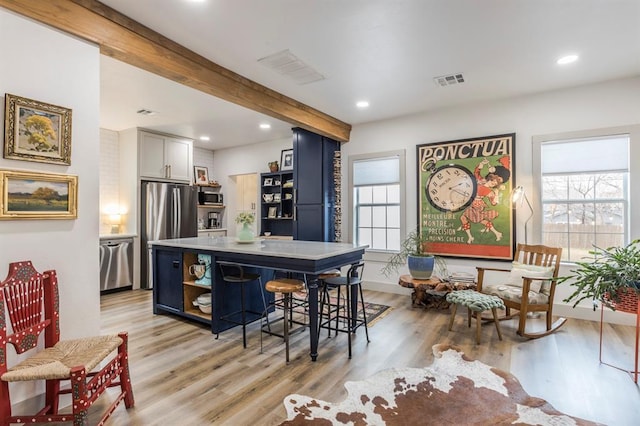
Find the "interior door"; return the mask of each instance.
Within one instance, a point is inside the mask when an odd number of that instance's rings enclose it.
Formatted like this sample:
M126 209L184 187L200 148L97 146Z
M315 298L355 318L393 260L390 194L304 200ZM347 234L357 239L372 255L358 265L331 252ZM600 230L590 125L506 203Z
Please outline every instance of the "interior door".
M257 211L258 189L258 176L255 172L251 174L237 175L236 178L236 203L234 215L228 218L228 228L232 227L235 231L235 219L240 212L252 212L256 218L256 222L254 224L254 229L258 226L259 220ZM236 235L234 231L232 235Z

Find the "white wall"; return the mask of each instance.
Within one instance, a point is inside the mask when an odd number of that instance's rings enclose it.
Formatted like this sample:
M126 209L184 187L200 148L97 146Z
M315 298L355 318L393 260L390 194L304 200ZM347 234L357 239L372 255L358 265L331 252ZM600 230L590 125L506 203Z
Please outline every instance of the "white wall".
M523 97L403 117L395 119L354 126L349 143L343 144L343 170L347 170L349 155L387 151L391 149L405 149L407 161L406 174L407 207L406 211L407 229L413 229L417 223L416 168L416 145L432 142L436 142L516 132L515 168L517 184L530 188L534 185L532 173L532 137L536 135L640 124L640 78L635 78ZM397 285L396 277L386 278L378 272L382 264L369 262L365 271L365 280L381 291L407 292ZM475 265L496 265L496 262L447 258L449 268L455 271L462 270L475 272ZM346 240L351 225L346 196L343 196L343 234ZM592 311L579 311L565 308L561 306L556 310L570 316L584 316L595 319ZM529 240L533 243L539 242L539 226L533 226L529 233ZM567 285L558 287L557 301L570 294ZM349 188L348 177L343 175L342 188ZM523 222L518 221L518 235L523 235ZM531 199L535 212L541 211L536 201ZM640 235L631 235L635 239Z
M10 261L32 260L37 270L56 269L59 279L62 338L74 338L99 333L100 318L99 295L99 218L98 206L99 202L99 49L95 46L55 31L29 20L0 9L0 71L0 93L6 93L72 108L71 166L66 166L15 160L0 159L0 168L7 169L72 174L78 176L78 218L74 220L56 220L0 221L0 279L5 279ZM32 396L40 390L24 386L17 387L13 397L16 402Z
M416 171L416 145L427 143L516 132L515 173L518 184L530 188L534 186L532 171L532 136L622 126L636 125L640 123L640 78L633 78L545 93L419 114L354 126L350 142L342 145L343 178L342 183L343 192L350 187L346 173L349 155L382 152L392 149L405 149L407 162L406 173L407 208L406 213L407 226L410 230L417 222ZM279 158L279 150L292 147L290 139L264 144L214 151L214 172L224 186L226 210L233 210L233 175L267 171L267 162ZM369 287L383 291L409 294L409 290L398 286L396 277L387 278L379 272L382 264L369 261L365 270L365 279ZM560 301L571 292L567 285L558 288L556 313L567 316L597 320L599 313L594 313L589 309L573 309ZM481 260L446 258L450 271L467 271L475 273L475 266L498 266L506 263ZM347 205L348 197L343 193L343 241L349 240L350 216ZM634 319L631 314L607 315L611 321L631 324ZM535 217L528 233L531 243L538 242L539 225ZM517 235L523 235L523 221L517 221ZM535 211L540 211L536 200L531 200ZM563 265L561 274L569 273L567 265Z
M293 145L293 133L290 139L280 139L268 142L235 148L230 148L214 151L213 166L213 172L209 170L210 178L218 180L222 186L221 191L224 195L225 203L225 213L223 217L223 227L227 228L228 235L235 235L235 227L233 214L236 210L236 182L234 178L238 175L254 173L258 174L269 172L268 162L277 160L280 165L281 150L286 149L291 149ZM255 200L259 207L259 192ZM259 222L257 229L259 233Z

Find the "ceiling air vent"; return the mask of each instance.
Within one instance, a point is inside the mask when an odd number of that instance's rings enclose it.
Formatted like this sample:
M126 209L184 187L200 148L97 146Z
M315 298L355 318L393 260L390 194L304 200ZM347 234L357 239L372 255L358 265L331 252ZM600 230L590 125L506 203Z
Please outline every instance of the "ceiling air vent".
M300 85L307 84L326 79L323 75L306 64L287 49L277 53L258 59L258 62L279 73L280 74L290 78Z
M141 109L137 111L137 115L138 114L146 116L150 116L157 115L158 113L158 112L146 109Z
M440 86L444 87L447 86L464 83L464 79L463 74L460 73L435 77L434 78L434 82Z

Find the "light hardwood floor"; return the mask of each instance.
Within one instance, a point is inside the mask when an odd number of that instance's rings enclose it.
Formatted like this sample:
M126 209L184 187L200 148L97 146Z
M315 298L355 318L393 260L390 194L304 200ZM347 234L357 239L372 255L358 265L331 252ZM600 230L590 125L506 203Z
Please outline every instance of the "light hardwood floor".
M465 311L459 312L451 332L447 332L449 311L428 311L411 307L409 296L365 291L366 301L389 305L395 309L369 329L371 341L368 345L362 331L357 332L353 345L353 360L347 358L347 340L344 334L328 339L322 334L318 362L312 363L308 355L308 332L292 336L290 365L285 365L283 344L278 338L265 335L264 353L260 354L260 334L257 322L248 328L248 347L243 349L240 327L224 332L217 341L208 329L170 315L153 315L151 305L151 291L139 290L101 296L103 333L129 331L130 366L136 405L127 411L121 403L107 424L115 425L275 425L286 418L282 401L289 393L302 393L330 401L340 401L347 395L342 385L345 381L363 379L385 368L406 366L419 367L431 364L433 360L431 346L437 343L449 343L460 347L468 356L515 374L530 395L546 399L559 410L575 416L611 425L640 425L640 391L628 373L598 363L599 323L570 319L564 327L552 335L536 340L525 340L515 334L516 321L501 322L504 341L499 341L494 325L483 324L481 345L475 345L474 328L467 328ZM633 362L634 327L605 325L606 359L631 368Z

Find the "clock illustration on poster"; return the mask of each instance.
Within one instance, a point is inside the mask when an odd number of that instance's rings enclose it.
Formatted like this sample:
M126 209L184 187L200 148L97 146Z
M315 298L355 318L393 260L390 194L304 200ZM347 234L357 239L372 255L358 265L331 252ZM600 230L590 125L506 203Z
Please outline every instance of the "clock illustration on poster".
M444 212L456 212L464 209L472 203L477 193L477 182L472 172L460 165L452 164L447 164L438 168L432 173L427 182L425 187L425 191L427 199L432 206L437 209Z

